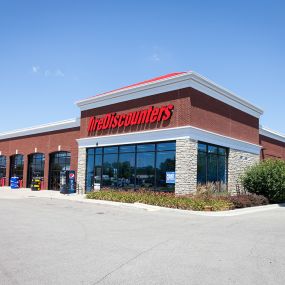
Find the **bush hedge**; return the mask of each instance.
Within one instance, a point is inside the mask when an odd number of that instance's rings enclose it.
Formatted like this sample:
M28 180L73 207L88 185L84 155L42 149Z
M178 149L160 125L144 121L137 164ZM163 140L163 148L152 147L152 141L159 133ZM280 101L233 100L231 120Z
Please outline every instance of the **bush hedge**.
M253 207L256 206L267 205L269 204L269 200L265 197L261 195L251 194L241 194L243 195L229 196L225 198L232 203L236 209L239 208Z
M175 196L174 194L166 193L149 192L131 191L107 191L103 190L98 192L91 192L86 195L88 199L92 199L114 201L118 202L131 203L135 203L135 202L164 207L182 209L189 210L202 211L206 210L217 211L228 210L233 208L233 204L229 201L217 198L205 199L198 198L192 197L185 197Z
M262 195L268 198L270 202L285 202L285 161L281 160L275 160L269 159L261 162L249 168L241 178L241 182L246 191L259 195Z
M265 205L269 203L265 197L251 194L234 196L224 195L226 196L213 196L207 195L206 197L198 195L187 196L176 196L172 193L162 193L147 191L148 192L136 191L129 191L105 190L97 192L91 192L87 194L87 198L90 199L104 200L127 203L142 203L151 205L188 210L203 211L207 210L210 211L218 211L256 206Z

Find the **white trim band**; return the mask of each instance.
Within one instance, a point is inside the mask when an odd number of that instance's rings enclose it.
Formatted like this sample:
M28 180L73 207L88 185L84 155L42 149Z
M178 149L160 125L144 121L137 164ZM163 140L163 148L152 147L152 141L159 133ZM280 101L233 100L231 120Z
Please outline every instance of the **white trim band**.
M261 135L271 138L275 140L280 141L285 143L285 135L282 134L260 126L259 132L260 134Z
M95 147L115 145L142 143L150 142L161 141L175 140L181 138L188 138L230 148L238 150L255 154L260 154L261 146L240 140L232 138L190 126L184 126L186 127L171 128L147 131L104 136L93 137L77 139L77 141L79 148Z
M117 90L75 102L76 104L82 111L127 101L176 90L191 87L229 105L247 113L258 118L263 114L262 110L245 100L235 95L235 94L204 77L194 72L188 72L168 78L128 88Z
M45 124L36 126L28 128L20 129L17 130L0 133L0 140L1 140L18 137L27 136L31 135L44 133L49 132L66 129L78 127L80 127L80 120L79 118L76 118L72 119L66 120Z

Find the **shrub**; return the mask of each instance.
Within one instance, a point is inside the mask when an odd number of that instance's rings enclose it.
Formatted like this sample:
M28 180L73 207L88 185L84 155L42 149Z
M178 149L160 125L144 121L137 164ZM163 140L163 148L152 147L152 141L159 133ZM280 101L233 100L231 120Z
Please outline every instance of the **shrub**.
M234 205L234 208L242 208L258 206L270 204L267 198L261 195L251 194L241 194L243 195L231 196L227 197L226 199Z
M214 198L218 196L224 195L228 195L227 186L226 184L217 182L208 182L205 184L199 184L197 185L197 189L195 195L196 197L208 200Z
M224 200L217 198L205 199L193 196L191 197L176 196L172 193L149 192L135 191L109 191L103 190L98 192L90 192L85 196L89 199L106 200L112 201L128 203L133 203L137 202L146 204L179 209L201 211L206 210L218 211L231 209L233 205L230 201Z
M285 201L285 161L281 160L275 160L269 159L261 162L249 168L241 178L241 182L243 186L249 193L253 193L264 196L268 198L270 202L281 202Z

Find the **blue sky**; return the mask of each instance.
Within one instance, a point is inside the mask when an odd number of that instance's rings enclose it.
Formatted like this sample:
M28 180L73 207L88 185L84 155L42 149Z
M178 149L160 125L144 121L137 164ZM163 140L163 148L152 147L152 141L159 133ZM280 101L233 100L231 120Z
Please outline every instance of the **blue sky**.
M193 1L189 0L157 1L150 0L138 1L116 0L70 1L59 0L39 1L24 1L0 0L0 115L1 125L0 132L79 116L79 109L74 105L75 101L106 91L171 72L193 70L231 90L239 96L262 108L265 112L260 122L264 125L285 134L284 114L285 98L285 1L270 0L266 1Z

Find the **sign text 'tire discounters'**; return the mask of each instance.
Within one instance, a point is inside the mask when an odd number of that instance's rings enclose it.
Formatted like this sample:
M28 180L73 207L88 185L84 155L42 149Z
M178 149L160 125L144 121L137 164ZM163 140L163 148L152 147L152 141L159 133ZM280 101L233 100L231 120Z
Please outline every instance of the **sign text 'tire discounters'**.
M156 122L165 121L169 120L171 118L174 107L171 103L169 105L158 107L154 107L152 106L147 109L135 111L127 113L120 114L114 113L109 113L102 117L98 118L94 117L94 116L90 118L88 126L88 133L93 132L101 130L111 129L131 126L136 125L148 124Z

